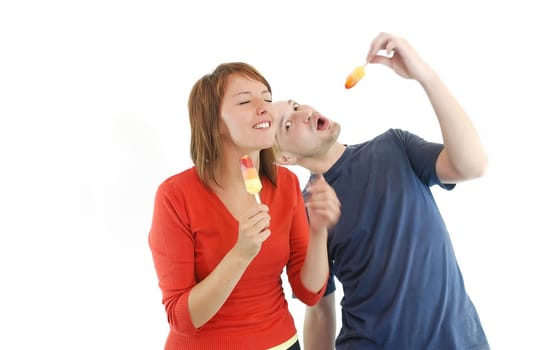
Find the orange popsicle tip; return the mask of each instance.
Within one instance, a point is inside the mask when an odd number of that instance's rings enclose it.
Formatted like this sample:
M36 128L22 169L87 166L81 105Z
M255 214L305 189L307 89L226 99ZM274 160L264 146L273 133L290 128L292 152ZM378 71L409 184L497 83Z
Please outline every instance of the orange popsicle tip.
M259 178L257 169L255 168L251 158L245 155L240 158L240 165L245 184L247 192L251 194L257 194L261 191L262 187L261 182Z
M346 80L345 87L347 89L349 89L356 85L358 81L364 77L365 73L365 67L363 66L358 66L349 74Z

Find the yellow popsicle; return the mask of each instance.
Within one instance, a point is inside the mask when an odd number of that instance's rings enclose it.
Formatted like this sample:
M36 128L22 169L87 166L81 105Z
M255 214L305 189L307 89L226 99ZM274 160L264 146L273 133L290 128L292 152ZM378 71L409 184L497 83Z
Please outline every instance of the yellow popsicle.
M254 195L258 203L260 203L259 195L257 194L262 190L262 185L258 175L258 171L254 166L252 160L249 156L245 155L240 158L240 164L247 192Z
M346 80L345 87L347 89L349 89L356 85L358 81L364 77L365 75L365 66L358 66L349 74Z

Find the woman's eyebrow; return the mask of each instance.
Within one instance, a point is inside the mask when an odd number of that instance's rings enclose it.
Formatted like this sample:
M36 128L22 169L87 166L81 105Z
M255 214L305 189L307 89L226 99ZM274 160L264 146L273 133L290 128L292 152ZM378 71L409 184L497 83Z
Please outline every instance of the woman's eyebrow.
M251 95L253 94L249 91L241 91L237 93L236 96L245 95ZM261 91L261 94L270 94L272 93L268 90L265 90Z
M246 91L241 91L237 93L236 96L245 95L252 95L250 92Z

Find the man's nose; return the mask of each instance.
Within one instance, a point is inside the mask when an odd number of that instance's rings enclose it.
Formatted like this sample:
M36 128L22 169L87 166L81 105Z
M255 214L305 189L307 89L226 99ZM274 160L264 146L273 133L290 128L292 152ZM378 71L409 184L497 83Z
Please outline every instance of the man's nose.
M303 109L299 112L301 113L298 115L301 121L305 123L309 123L312 117L312 110L308 109Z

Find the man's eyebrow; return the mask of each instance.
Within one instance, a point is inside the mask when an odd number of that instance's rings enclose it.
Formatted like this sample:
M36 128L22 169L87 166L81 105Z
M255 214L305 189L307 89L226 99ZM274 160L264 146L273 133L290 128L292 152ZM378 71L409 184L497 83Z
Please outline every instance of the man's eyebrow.
M282 126L284 122L284 115L279 116L281 117L280 121L279 122L279 130L282 130ZM296 103L294 100L290 99L287 101L288 105L289 105L293 107Z

